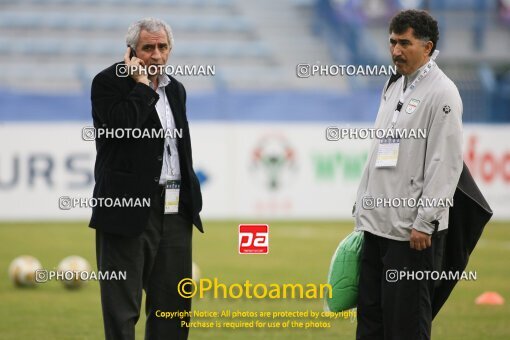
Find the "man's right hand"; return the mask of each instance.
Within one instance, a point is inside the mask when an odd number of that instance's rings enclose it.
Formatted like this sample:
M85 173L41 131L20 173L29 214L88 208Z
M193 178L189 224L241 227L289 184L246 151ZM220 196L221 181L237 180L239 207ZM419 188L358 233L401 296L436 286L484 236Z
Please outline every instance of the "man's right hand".
M132 78L137 82L143 83L149 86L149 80L146 71L145 73L141 72L142 67L145 67L145 63L142 59L135 57L130 58L131 47L128 47L124 56L124 62L128 69Z
M419 251L426 249L431 246L431 235L421 232L413 228L411 232L410 241L410 248L415 249Z

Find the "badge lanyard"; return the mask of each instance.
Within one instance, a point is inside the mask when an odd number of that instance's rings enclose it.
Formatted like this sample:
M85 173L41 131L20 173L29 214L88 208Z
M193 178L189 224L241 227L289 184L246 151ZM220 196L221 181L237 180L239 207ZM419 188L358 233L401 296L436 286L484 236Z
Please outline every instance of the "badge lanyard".
M169 169L171 174L172 179L174 176L174 171L171 160L172 155L170 146L169 141L167 144L165 141L166 145L166 150L168 157L165 157L165 161L167 165L167 169ZM168 175L167 173L166 175Z
M402 84L402 89L398 104L394 111L391 124L391 128L394 128L399 116L402 106L409 96L411 92L415 89L418 83L427 76L430 71L435 65L435 60L438 54L439 54L439 50L435 50L430 60L426 66L414 81L407 87L404 92L404 78Z
M172 166L172 162L171 160L172 154L171 149L170 142L167 137L166 139L165 137L165 144L164 151L168 153L167 154L168 157L164 157L167 168L167 172L169 170L171 174L171 178L175 177L174 176L174 170ZM171 125L171 121L170 116L171 112L167 112L166 109L168 105L166 96L167 95L163 96L165 101L165 120L166 124L165 129L169 129ZM168 178L168 173L165 174L166 178L167 180Z
M174 169L172 163L171 157L173 156L171 151L170 140L167 138L165 138L165 142L164 151L168 154L164 158L167 168L167 172L170 171L170 176L172 179L168 179L168 173L165 174L166 180L165 189L164 214L175 214L179 212L180 181L175 179L174 174ZM165 104L166 128L167 130L171 125L171 120L168 116L172 113L166 112L167 102L166 96L164 96L165 100Z
M375 163L375 168L393 168L397 166L400 142L400 138L384 138L379 141L379 146L377 152L377 157ZM426 77L435 64L435 59L440 51L436 50L428 63L415 80L404 90L404 79L402 82L402 89L397 107L394 111L391 124L391 129L394 128L399 116L402 107L409 95L416 87L419 82Z

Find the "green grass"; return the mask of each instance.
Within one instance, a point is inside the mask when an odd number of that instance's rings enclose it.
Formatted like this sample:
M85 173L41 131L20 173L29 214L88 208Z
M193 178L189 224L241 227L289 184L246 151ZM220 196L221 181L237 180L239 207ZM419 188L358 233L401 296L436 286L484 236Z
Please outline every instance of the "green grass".
M46 269L52 269L64 257L74 254L84 256L94 267L95 261L94 232L83 223L0 223L0 307L0 339L102 339L103 333L98 284L92 281L81 290L71 291L64 289L60 282L50 282L33 288L20 289L13 286L7 276L8 265L14 257L27 253L38 258ZM206 222L206 234L194 233L194 259L201 268L203 278L217 278L224 283L243 283L248 279L254 283L324 283L331 256L339 241L351 231L352 223L338 222L270 222L270 255L238 255L237 250L237 221ZM491 223L486 229L481 242L473 254L468 269L477 271L477 281L461 281L433 324L433 339L510 339L510 309L508 303L503 306L478 306L474 304L474 299L484 291L497 291L508 300L510 296L510 279L508 260L510 253L510 223ZM190 339L295 339L354 339L356 323L348 320L333 320L329 329L243 329L235 330L213 329L191 329ZM214 299L209 296L203 299L194 299L193 308L199 310L246 310L251 311L322 310L322 300L282 300ZM137 326L137 339L143 339L144 311Z

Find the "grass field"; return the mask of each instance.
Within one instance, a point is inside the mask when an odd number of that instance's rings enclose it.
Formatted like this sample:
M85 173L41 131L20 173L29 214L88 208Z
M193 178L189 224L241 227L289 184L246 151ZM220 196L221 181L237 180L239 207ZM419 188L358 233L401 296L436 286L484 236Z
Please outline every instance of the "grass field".
M103 335L98 283L91 282L81 290L71 291L64 289L60 283L55 281L24 289L15 288L8 279L7 268L12 258L27 253L38 258L46 269L53 269L63 257L74 254L82 256L95 265L94 232L84 223L0 223L0 311L0 339L101 339ZM352 223L338 222L270 222L270 255L238 255L237 250L237 221L205 222L206 234L194 233L194 259L200 267L203 277L212 278L216 277L223 283L242 283L247 279L255 283L325 283L330 258L339 241L351 231ZM433 327L433 339L510 339L510 266L508 262L510 255L510 223L492 223L487 226L481 241L472 256L468 270L477 270L477 280L460 282L451 297L434 322ZM211 330L195 329L190 330L190 339L296 339L354 339L356 323L349 320L332 320L330 329L243 329L233 330L215 329ZM235 310L266 311L322 310L322 300L281 300L215 299L208 297L203 299L194 299L193 309L212 311L226 309ZM478 306L474 304L475 298L484 291L497 291L505 297L508 302L503 306ZM137 327L137 339L143 339L144 317L143 312Z

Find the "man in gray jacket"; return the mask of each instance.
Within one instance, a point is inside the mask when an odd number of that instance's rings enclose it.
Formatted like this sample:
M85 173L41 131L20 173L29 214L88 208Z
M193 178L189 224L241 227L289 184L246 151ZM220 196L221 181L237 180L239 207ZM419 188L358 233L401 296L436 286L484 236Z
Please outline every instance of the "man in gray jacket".
M425 272L437 269L445 233L448 227L448 214L463 166L462 153L462 102L456 86L440 69L434 60L437 55L436 47L439 36L437 22L425 11L407 10L399 13L392 19L389 29L390 53L400 75L390 79L383 90L375 127L386 131L386 137L374 140L360 184L353 213L357 230L364 231L365 239L362 257L359 284L357 339L430 339L432 318L431 298L434 282ZM412 134L412 130L426 132Z

